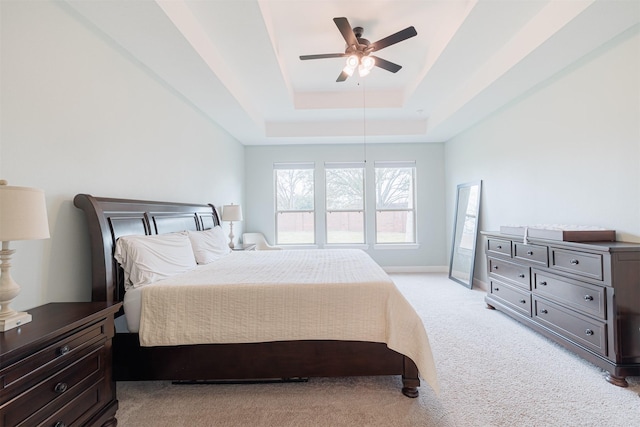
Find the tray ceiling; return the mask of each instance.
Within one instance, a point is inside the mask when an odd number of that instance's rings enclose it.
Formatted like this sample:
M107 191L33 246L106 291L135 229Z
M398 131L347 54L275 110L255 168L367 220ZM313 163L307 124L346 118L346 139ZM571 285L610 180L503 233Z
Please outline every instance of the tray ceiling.
M188 102L244 144L361 143L366 136L366 142L440 142L448 140L627 31L637 31L640 19L640 1L448 0L315 0L212 0L102 1L68 0L68 9L90 28L116 44ZM299 61L299 55L343 52L346 45L332 18L345 16L352 25L364 27L364 37L373 42L412 25L419 35L375 53L379 56L404 67L394 74L377 67L366 77L353 76L341 83L335 81L344 65L344 58Z

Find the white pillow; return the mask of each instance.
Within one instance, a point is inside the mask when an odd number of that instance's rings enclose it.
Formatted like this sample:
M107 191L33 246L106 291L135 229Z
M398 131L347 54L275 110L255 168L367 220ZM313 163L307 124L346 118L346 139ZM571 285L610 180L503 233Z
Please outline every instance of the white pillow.
M152 283L165 278L186 272L196 267L195 257L188 236L186 232L146 236L139 235L123 236L117 240L114 257L123 268L125 276L125 289L141 286Z
M191 242L196 261L199 264L207 264L218 259L232 251L228 244L228 240L220 226L216 226L211 229L200 231L188 231L188 235Z

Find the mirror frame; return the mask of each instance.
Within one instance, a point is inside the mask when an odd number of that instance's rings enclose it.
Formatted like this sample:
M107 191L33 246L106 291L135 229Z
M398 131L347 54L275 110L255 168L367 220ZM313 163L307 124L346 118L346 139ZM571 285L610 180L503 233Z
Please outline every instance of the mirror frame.
M473 286L473 282L477 241L480 209L480 202L482 190L482 180L460 184L457 187L452 239L451 254L449 268L449 279L459 283L471 289ZM467 215L468 209L468 200L461 200L465 190L477 186L478 190L477 199L474 206L472 206L475 217L475 225L472 238L471 250L468 256L468 271L461 271L467 275L461 279L459 275L453 275L453 270L454 262L459 256L456 243L461 241L464 230L464 225ZM461 206L464 202L467 206Z

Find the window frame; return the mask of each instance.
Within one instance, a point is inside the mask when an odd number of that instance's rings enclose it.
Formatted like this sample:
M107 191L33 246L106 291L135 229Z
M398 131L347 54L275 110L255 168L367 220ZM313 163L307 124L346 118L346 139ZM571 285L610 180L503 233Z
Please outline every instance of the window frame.
M295 246L316 245L317 241L317 233L316 226L317 222L316 201L316 173L315 162L275 162L273 166L274 200L275 204L274 215L275 240L277 245L288 246ZM278 188L278 170L311 170L312 198L312 209L294 209L280 210L278 202L279 195ZM280 241L279 223L278 218L281 213L311 213L313 221L312 234L312 242L302 242L298 243L284 242Z
M417 202L416 197L417 169L415 161L374 161L374 190L376 199L374 204L375 208L374 217L374 232L375 246L380 247L407 246L414 246L418 244L417 237L417 215L416 208ZM411 169L410 195L411 199L409 205L412 207L404 208L379 208L378 203L378 177L377 168L386 168ZM412 237L412 241L394 242L379 242L379 229L378 231L379 222L378 215L383 212L405 212L409 213L413 224Z
M325 220L324 235L326 245L367 245L367 220L366 197L366 164L363 160L362 162L325 162L324 167L324 212ZM362 176L361 196L362 204L360 209L329 209L328 202L328 197L329 193L328 188L327 170L331 169L360 169ZM359 213L362 218L362 241L358 242L330 242L329 237L329 215L333 213Z

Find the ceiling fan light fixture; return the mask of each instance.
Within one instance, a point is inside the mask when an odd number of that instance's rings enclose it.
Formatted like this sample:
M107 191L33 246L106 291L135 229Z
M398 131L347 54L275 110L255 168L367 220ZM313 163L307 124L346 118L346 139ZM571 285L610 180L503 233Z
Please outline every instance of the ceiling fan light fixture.
M356 67L358 67L360 60L358 56L356 55L351 55L347 57L346 63L346 67L348 67L352 69L353 70L355 70Z
M363 77L369 74L370 73L370 69L367 69L363 64L360 64L359 68L358 66L358 72L360 77Z
M343 72L350 77L352 76L354 71L355 71L355 67L351 67L348 65L347 65L343 68Z
M361 60L361 62L358 68L359 74L362 77L368 75L373 68L375 64L375 62L374 58L368 56L364 56Z
M301 55L300 60L343 57L347 57L346 65L341 73L335 82L343 82L352 74L358 66L360 76L364 76L368 74L375 65L392 73L398 72L402 66L378 57L369 57L369 54L396 44L417 35L415 28L411 26L381 39L373 43L361 37L363 33L363 27L351 27L346 17L335 17L333 20L346 43L346 48L344 54L340 53L319 54L311 55Z
M361 61L362 66L366 69L370 71L375 65L375 59L372 57L368 56L364 56Z

